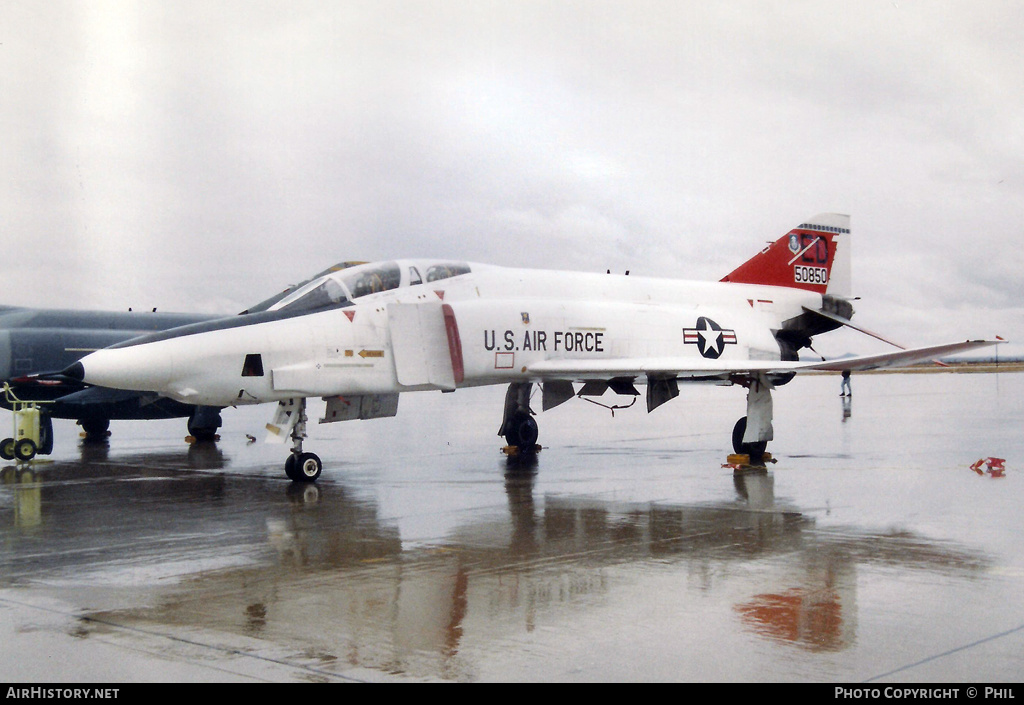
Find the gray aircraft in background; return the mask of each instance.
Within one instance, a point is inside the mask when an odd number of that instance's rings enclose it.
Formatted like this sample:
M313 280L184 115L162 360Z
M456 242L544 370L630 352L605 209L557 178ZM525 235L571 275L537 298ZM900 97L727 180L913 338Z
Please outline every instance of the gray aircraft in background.
M188 417L188 431L198 439L212 439L220 425L219 408L197 407L149 394L126 393L99 387L90 387L49 373L63 369L62 365L71 364L90 352L142 335L214 318L210 316L170 313L85 311L65 309L37 309L6 306L0 308L0 383L7 383L12 394L19 400L40 402L41 415L39 453L47 454L53 450L52 418L75 419L91 440L106 437L110 420ZM10 410L12 404L6 395L0 395L0 405Z
M221 423L220 408L185 404L151 393L128 392L87 385L57 374L86 354L139 336L182 326L224 318L216 315L131 311L116 312L63 309L38 309L0 305L0 385L6 383L15 399L41 403L39 454L49 454L54 446L52 418L73 419L82 427L87 440L106 439L110 420L137 420L187 418L188 433L199 441L214 440ZM294 285L238 315L249 315L262 311L310 280ZM317 274L314 278L352 265L346 261ZM11 400L0 391L0 407L12 409ZM0 430L0 438L10 435Z

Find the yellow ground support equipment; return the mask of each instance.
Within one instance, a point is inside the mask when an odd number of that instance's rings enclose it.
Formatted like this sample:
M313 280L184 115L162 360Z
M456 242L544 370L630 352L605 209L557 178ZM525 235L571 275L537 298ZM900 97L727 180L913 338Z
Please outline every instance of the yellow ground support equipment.
M5 460L29 461L39 452L41 445L41 413L39 405L45 402L22 401L15 396L8 384L4 383L3 389L6 400L13 412L13 421L14 433L13 437L5 439L0 444L0 456Z

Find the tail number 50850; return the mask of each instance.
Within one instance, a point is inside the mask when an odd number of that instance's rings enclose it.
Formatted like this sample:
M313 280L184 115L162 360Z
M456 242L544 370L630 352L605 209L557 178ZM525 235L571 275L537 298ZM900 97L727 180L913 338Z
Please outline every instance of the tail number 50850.
M820 267L794 266L794 281L797 283L804 283L826 285L828 282L828 272L827 268Z

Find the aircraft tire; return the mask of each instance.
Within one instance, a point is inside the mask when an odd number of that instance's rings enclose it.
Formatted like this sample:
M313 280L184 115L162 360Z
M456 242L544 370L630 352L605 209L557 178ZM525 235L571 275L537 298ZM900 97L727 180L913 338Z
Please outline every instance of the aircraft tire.
M208 407L196 407L187 422L187 429L190 435L198 441L203 442L217 440L217 431L222 424L220 413L219 409Z
M318 479L322 472L323 467L322 462L318 456L312 453L302 453L300 454L293 454L286 460L285 469L287 475L293 482L314 482Z
M41 414L40 423L40 445L37 452L42 455L47 455L52 454L54 445L54 439L52 418L47 414Z
M16 458L21 461L28 461L35 457L37 450L35 442L28 438L23 438L15 443L14 448L14 453Z
M747 418L742 416L735 424L732 434L732 441L734 452L749 455L752 461L757 461L761 459L766 451L767 447L767 441L762 441L754 443L743 443L742 440L746 430Z
M509 423L508 430L505 437L508 445L517 447L522 451L530 451L535 447L539 434L539 427L534 418L530 414L519 413L514 416Z
M7 461L14 460L15 456L14 451L15 444L13 438L6 438L0 444L0 458Z
M79 423L89 439L106 438L109 434L109 419L99 418L87 418L79 420Z

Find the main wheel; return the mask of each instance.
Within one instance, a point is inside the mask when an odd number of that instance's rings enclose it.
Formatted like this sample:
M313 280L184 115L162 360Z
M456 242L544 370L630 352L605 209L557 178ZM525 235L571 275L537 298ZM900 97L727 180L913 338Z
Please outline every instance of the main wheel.
M732 434L732 443L735 452L739 454L745 454L750 456L751 460L756 461L761 459L766 451L767 447L767 441L762 441L751 443L743 443L742 439L745 433L747 424L747 417L742 417L735 424Z
M522 451L530 451L534 449L539 435L539 430L538 425L535 420L531 415L524 413L518 413L510 420L505 437L508 445L517 447Z
M5 438L0 445L0 458L9 461L15 459L15 442L13 438Z
M292 453L286 461L285 470L288 477L295 482L313 482L318 479L322 472L322 462L318 456L312 453L306 453L296 454Z

